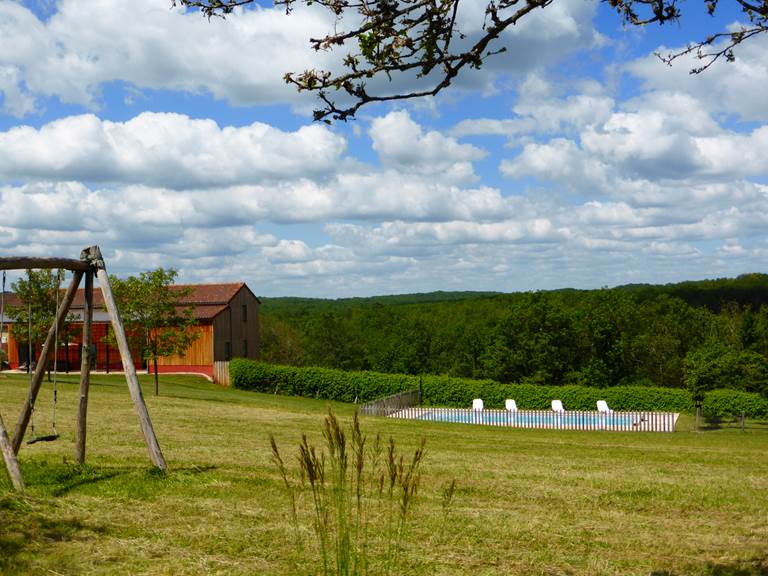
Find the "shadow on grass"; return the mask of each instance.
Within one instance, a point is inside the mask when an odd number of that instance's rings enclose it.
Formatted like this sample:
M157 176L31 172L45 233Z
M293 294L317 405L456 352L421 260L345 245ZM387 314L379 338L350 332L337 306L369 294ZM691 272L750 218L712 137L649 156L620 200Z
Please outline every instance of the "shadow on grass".
M89 526L74 518L52 518L52 510L39 510L47 505L22 496L9 494L0 496L0 551L0 573L9 574L30 573L33 568L32 563L37 549L53 542L58 542L89 538L107 532L104 526Z
M185 473L195 475L204 473L213 470L215 470L219 467L215 465L204 465L200 466L196 465L190 465L192 466L173 468L171 474L176 473Z
M195 485L207 483L207 473L218 468L213 465L196 465L192 464L178 468L172 468L167 474L157 468L115 467L104 468L99 466L81 465L67 462L53 463L44 460L31 463L25 463L22 467L22 473L28 488L32 488L54 498L65 496L75 491L84 491L106 497L119 495L142 500L155 497L165 491L174 490L178 484Z
M730 564L713 563L709 561L700 573L704 576L768 576L768 556L761 558L755 558ZM662 570L651 572L650 576L683 576L683 573Z
M74 477L63 483L60 487L53 490L52 495L58 497L65 495L77 488L90 485L117 477L122 473L118 471L111 471L93 475L84 475L79 478Z
M46 461L41 461L22 466L22 472L27 486L37 486L42 487L51 495L55 497L63 496L80 487L92 485L130 473L130 469L103 469L85 464L81 465L69 463L51 464Z
M743 424L739 418L734 418L730 419L724 418L711 418L703 421L699 426L699 431L733 430L756 431L768 431L768 421L752 420L748 419Z

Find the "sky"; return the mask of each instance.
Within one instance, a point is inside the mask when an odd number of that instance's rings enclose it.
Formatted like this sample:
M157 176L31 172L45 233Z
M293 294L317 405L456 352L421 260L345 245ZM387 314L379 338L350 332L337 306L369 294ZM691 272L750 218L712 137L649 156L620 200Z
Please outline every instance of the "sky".
M83 248L98 243L111 273L124 276L159 267L178 269L180 283L245 281L258 296L346 297L448 290L522 291L674 282L768 271L768 37L757 37L738 49L735 63L718 63L701 75L688 74L697 61L680 59L671 68L655 57L738 23L739 14L722 2L723 13L711 19L697 3L687 3L681 23L627 29L607 5L590 0L557 0L505 33L502 44L508 48L434 98L362 107L355 120L327 125L311 121L315 96L297 92L281 80L285 72L336 67L342 54L311 51L308 38L326 34L335 23L315 7L298 6L289 17L281 8L261 6L209 21L166 0L43 0L24 2L0 0L0 254L77 257ZM459 13L460 29L471 39L482 29L484 2L466 0Z

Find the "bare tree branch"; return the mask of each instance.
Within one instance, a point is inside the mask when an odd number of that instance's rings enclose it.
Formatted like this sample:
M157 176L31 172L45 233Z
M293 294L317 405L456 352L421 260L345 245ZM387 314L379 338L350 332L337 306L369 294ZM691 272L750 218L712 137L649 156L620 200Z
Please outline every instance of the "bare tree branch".
M323 106L314 112L314 119L327 122L352 118L362 106L371 103L434 96L447 87L466 68L480 68L488 57L506 51L504 46L492 47L504 31L538 8L544 8L555 0L488 0L482 35L472 45L455 48L457 41L467 39L455 26L460 0L274 0L275 5L284 6L287 14L291 13L297 1L320 6L331 12L339 23L348 20L359 21L360 25L308 40L316 51L346 49L348 53L341 59L345 70L339 73L315 69L285 73L284 80L299 90L316 92ZM750 24L737 31L716 33L676 53L657 55L668 65L682 56L694 53L704 63L690 72L700 74L721 58L732 62L735 58L734 49L744 41L768 30L768 0L735 0ZM678 21L683 16L677 0L603 0L614 9L627 25L640 26ZM173 6L179 5L198 10L204 17L224 17L255 0L170 0ZM378 88L376 94L369 93L368 82L381 76L389 79L415 73L416 78L425 79L434 73L435 79L424 89L388 93ZM705 8L710 15L715 15L721 0L705 0Z
M719 33L709 37L703 41L690 45L685 49L679 52L666 54L654 53L657 57L665 63L671 66L674 60L686 55L693 54L700 60L704 62L701 66L695 67L690 70L690 74L698 74L706 70L722 57L729 62L735 61L733 50L737 45L750 38L766 31L766 27L756 27L749 29L744 28L736 32ZM711 50L707 49L719 40L725 40L725 44Z

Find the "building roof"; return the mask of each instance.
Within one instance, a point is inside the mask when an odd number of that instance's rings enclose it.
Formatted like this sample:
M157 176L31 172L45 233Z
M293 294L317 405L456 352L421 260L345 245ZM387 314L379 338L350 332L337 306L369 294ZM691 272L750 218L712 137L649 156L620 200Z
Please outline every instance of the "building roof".
M175 285L170 287L173 291L192 288L191 294L180 298L179 303L184 306L194 305L194 317L198 320L211 320L227 308L233 298L243 288L250 290L244 282L237 283L203 284ZM85 302L84 289L80 287L76 294L71 309L77 316L77 311L82 310ZM102 291L95 287L93 297L95 311L105 309ZM11 306L19 306L21 302L15 293L5 292L5 307ZM6 315L4 322L10 322ZM94 320L98 321L95 315Z

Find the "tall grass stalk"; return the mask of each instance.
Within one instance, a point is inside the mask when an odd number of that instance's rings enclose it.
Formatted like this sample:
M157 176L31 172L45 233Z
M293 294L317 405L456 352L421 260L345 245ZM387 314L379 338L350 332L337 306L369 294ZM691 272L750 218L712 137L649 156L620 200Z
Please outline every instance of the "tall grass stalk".
M297 457L301 482L294 483L273 437L270 438L273 461L277 467L289 498L296 537L300 539L302 521L311 521L319 553L320 570L323 575L354 576L400 574L401 551L418 491L421 464L425 454L424 439L408 460L397 452L394 440L390 439L385 457L379 434L370 444L360 428L359 418L356 412L348 434L334 415L330 412L324 419L323 434L324 446L319 450L310 444L306 435L302 435ZM301 514L303 497L311 500L309 519ZM297 551L302 554L308 549L297 542ZM373 550L384 551L372 555ZM308 558L307 565L311 565L312 559Z

